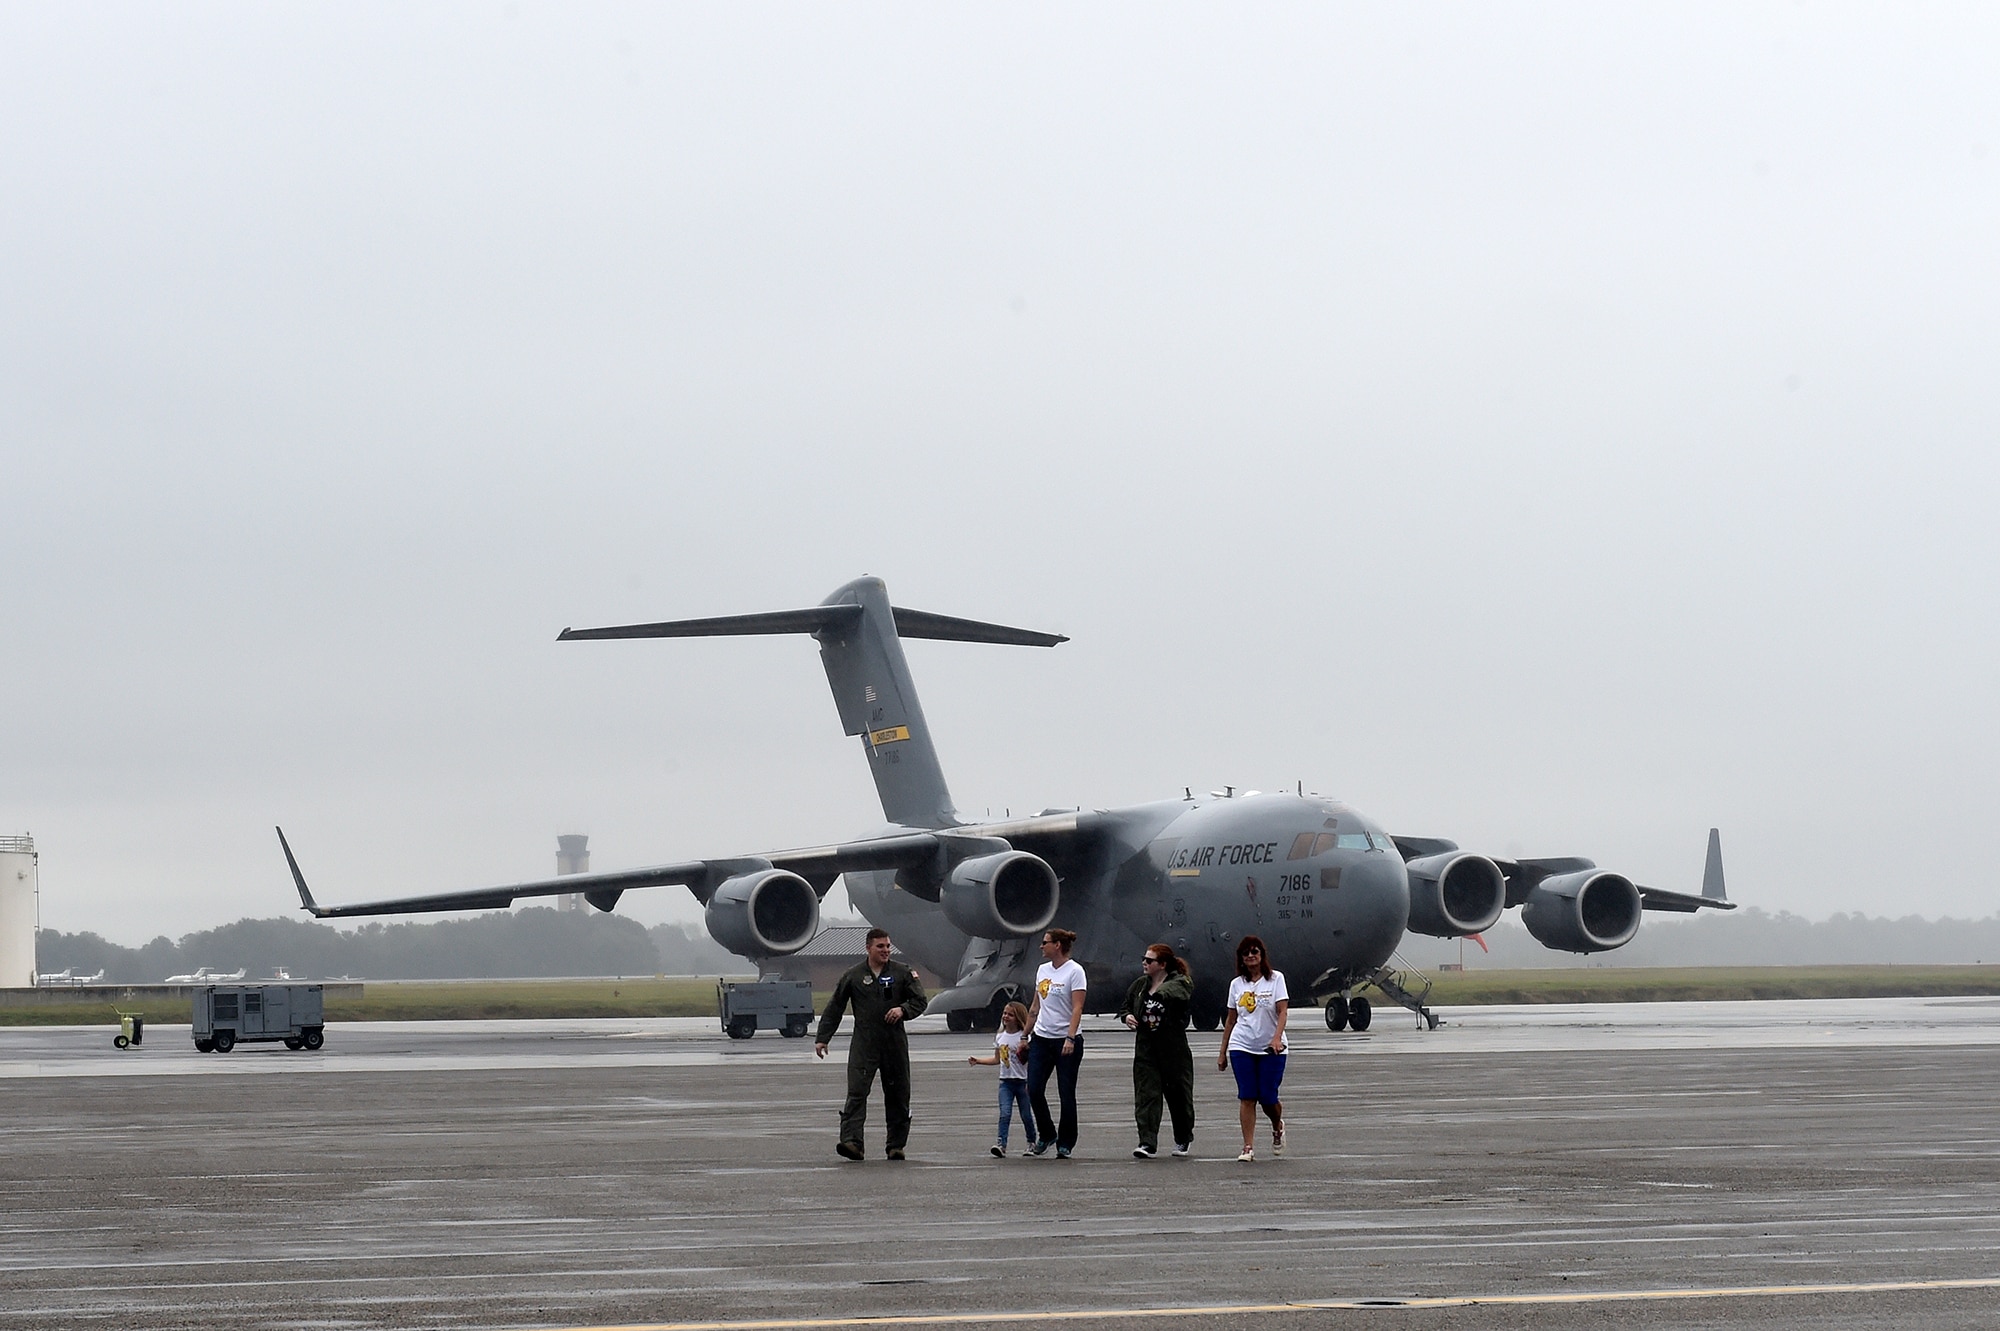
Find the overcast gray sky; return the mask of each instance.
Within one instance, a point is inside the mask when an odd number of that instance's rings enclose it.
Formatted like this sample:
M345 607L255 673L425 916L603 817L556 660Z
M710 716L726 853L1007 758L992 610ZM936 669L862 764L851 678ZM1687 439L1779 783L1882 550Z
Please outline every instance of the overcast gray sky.
M1393 827L1498 854L1585 854L1657 887L1695 888L1708 826L1722 826L1734 895L1772 911L1990 915L2000 478L2000 12L1985 6L598 6L593 5L10 6L0 11L0 697L0 830L38 838L45 925L129 942L296 907L270 826L283 822L322 896L338 900L543 876L558 832L587 831L597 869L812 843L880 822L857 741L843 737L809 639L556 644L561 627L806 606L861 572L885 577L898 604L1068 633L1054 651L916 642L908 652L961 809L1104 806L1229 785L1338 793ZM696 917L684 892L662 888L620 907L646 920Z

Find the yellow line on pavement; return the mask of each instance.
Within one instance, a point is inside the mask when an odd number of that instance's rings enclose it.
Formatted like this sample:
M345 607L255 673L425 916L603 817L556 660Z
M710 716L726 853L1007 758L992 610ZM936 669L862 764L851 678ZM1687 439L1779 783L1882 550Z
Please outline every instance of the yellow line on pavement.
M1258 1304L1014 1312L914 1314L754 1320L672 1322L575 1327L567 1331L813 1331L820 1328L950 1326L961 1325L1102 1321L1115 1318L1208 1317L1276 1312L1455 1308L1482 1305L1554 1305L1760 1297L1775 1297L1987 1289L2000 1289L2000 1277L1817 1284L1799 1284L1613 1291L1579 1291L1520 1294L1294 1301Z

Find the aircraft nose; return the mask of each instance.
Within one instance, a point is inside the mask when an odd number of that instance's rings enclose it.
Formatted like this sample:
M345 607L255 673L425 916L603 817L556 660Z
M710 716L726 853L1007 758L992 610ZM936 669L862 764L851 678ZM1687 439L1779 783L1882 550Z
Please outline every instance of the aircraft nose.
M1382 965L1392 956L1405 931L1408 922L1409 902L1407 873L1401 858L1390 854L1369 854L1342 873L1341 890L1346 899L1346 928L1350 949L1369 959L1368 965Z

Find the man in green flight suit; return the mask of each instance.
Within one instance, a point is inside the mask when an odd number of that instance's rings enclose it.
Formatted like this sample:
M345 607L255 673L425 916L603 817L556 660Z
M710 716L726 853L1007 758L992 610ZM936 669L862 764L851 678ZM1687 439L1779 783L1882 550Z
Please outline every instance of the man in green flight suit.
M853 1006L854 1024L849 1050L847 1095L841 1110L837 1153L850 1161L864 1159L863 1137L867 1100L878 1070L881 1075L887 1125L886 1157L902 1161L910 1124L910 1070L905 1022L923 1013L928 1001L919 979L909 966L891 960L892 944L888 931L875 927L867 933L867 958L840 976L821 1017L814 1054L823 1060L846 1007Z

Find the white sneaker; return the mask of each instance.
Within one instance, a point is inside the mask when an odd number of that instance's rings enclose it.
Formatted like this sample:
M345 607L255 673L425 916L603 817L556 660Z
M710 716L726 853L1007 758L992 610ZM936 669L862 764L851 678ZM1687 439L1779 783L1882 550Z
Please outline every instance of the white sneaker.
M1176 1158L1185 1158L1191 1155L1191 1142L1176 1143L1170 1154Z
M1285 1123L1281 1120L1274 1126L1273 1137L1273 1156L1283 1156L1285 1148Z
M1243 1163L1253 1163L1255 1159L1253 1148L1246 1147L1237 1157L1238 1162Z

